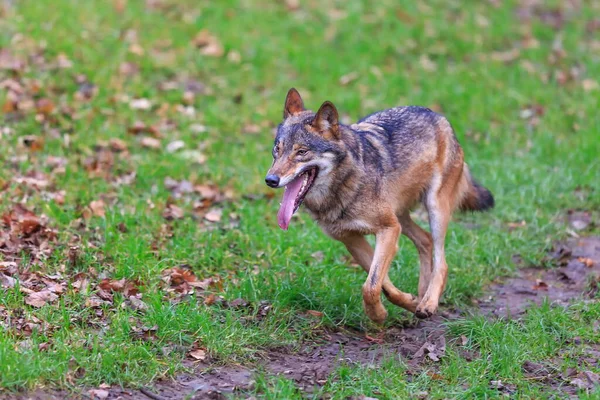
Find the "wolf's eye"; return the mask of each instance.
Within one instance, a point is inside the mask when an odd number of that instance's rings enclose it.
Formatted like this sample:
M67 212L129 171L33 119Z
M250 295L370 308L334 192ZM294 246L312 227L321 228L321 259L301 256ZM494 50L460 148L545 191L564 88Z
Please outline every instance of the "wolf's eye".
M308 152L309 151L305 149L301 149L297 151L297 155L302 156L307 154Z

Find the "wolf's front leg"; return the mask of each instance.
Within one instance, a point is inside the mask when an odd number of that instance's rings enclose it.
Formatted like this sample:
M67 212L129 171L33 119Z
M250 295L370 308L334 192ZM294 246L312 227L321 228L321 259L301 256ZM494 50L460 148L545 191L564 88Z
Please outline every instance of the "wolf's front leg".
M363 287L363 300L366 313L369 318L375 322L381 324L385 320L387 313L381 301L381 292L383 284L387 276L390 265L398 249L398 241L401 230L400 224L396 222L376 233L376 246L373 260L368 275L367 279Z
M348 234L338 239L343 242L347 249L359 265L368 273L369 273L374 257L374 252L372 247L363 235L359 234ZM382 286L382 290L390 302L407 310L414 313L418 303L418 299L410 293L403 292L394 286L388 275L384 279Z

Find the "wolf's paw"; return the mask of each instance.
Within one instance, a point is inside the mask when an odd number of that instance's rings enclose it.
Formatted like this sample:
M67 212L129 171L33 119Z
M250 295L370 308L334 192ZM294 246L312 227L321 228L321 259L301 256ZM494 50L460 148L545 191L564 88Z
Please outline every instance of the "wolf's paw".
M370 319L377 324L382 325L387 317L388 313L381 303L373 305L369 305L364 303L365 312Z
M424 304L422 301L417 307L415 313L415 314L418 318L423 319L429 318L435 313L437 309L437 305L432 305Z

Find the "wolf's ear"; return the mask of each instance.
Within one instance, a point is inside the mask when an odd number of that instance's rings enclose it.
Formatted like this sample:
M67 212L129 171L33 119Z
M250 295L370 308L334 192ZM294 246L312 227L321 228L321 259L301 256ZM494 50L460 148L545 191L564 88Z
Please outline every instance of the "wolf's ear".
M322 135L327 139L339 139L338 113L336 108L331 102L327 101L322 104L317 113L311 125Z
M299 93L295 88L291 88L288 92L286 97L283 116L285 120L286 119L291 116L295 115L305 110L304 106L303 101Z

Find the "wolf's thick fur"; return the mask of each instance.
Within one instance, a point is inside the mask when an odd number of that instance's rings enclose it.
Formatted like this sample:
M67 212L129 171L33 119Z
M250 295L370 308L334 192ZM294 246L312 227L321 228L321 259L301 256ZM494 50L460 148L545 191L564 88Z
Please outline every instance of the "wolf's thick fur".
M278 128L273 151L274 161L268 176L276 177L281 188L308 169L318 167L318 174L302 203L328 236L344 243L347 249L368 274L363 290L364 310L372 320L381 323L387 314L380 297L382 290L391 302L408 310L423 318L431 316L436 310L447 280L447 266L444 253L444 244L447 227L453 211L457 209L474 211L490 209L494 204L493 194L473 180L464 161L464 155L450 124L444 117L426 108L413 106L393 108L372 114L349 126L339 125L337 110L333 104L325 102L316 114L306 110L296 89L289 89L284 109L284 121ZM397 289L388 278L388 270L398 248L397 243L401 233L407 236L418 249L420 261L420 276L417 297ZM412 221L409 212L418 202L422 202L428 211L431 235ZM364 237L369 234L376 235L376 246L374 251Z

